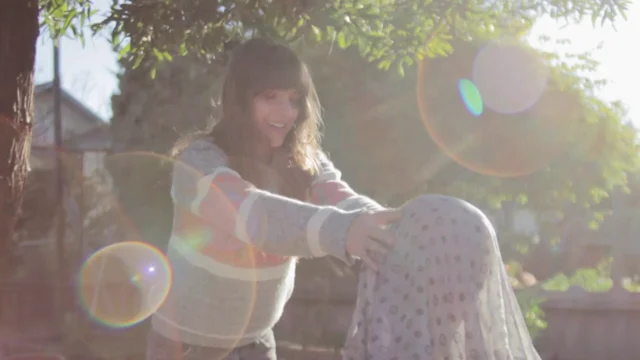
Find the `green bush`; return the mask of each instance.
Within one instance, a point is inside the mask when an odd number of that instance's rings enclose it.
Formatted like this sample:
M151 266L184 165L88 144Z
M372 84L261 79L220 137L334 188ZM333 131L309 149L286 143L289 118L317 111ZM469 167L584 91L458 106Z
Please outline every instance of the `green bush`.
M544 318L544 313L540 305L544 302L544 299L535 295L531 289L524 289L516 292L517 300L522 312L530 334L534 340L547 326L547 323Z

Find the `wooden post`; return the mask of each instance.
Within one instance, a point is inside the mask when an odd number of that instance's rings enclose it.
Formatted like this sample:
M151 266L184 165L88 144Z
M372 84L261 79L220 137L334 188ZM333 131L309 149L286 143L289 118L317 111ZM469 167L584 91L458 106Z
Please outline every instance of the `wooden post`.
M66 285L65 246L66 224L66 216L64 204L65 197L64 188L65 176L62 159L63 147L63 135L61 105L62 101L62 93L60 77L60 41L58 38L54 43L53 55L54 61L53 95L54 109L54 140L55 162L55 184L56 218L55 226L56 262L55 292L56 302L56 318L61 321L64 319L63 307L65 302L63 298Z

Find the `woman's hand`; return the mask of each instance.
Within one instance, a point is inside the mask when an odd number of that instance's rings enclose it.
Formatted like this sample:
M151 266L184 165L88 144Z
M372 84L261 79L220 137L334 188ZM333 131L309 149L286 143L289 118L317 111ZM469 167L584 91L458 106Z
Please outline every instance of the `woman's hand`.
M364 213L356 218L349 229L346 242L346 250L352 256L360 258L366 265L375 270L377 266L386 256L396 243L396 238L387 228L389 224L400 220L402 211L393 209L369 213Z

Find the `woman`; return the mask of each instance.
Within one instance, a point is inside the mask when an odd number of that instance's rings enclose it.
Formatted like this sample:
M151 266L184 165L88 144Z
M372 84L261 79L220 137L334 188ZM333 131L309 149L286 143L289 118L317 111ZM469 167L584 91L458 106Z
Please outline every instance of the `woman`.
M410 201L401 208L403 218L391 227L398 237L398 243L377 272L366 268L361 271L356 310L343 357L348 360L541 360L534 348L519 307L505 272L493 227L482 212L464 201L446 196L426 195Z
M296 257L317 257L331 255L351 264L358 257L373 268L396 241L382 226L399 219L399 211L385 209L371 200L352 191L319 147L319 104L312 80L305 65L288 47L263 39L253 39L239 46L232 55L222 94L222 115L211 131L193 138L176 147L172 189L174 208L173 229L167 252L173 272L172 288L162 307L153 315L147 353L147 360L276 359L275 345L272 328L279 319L293 289Z

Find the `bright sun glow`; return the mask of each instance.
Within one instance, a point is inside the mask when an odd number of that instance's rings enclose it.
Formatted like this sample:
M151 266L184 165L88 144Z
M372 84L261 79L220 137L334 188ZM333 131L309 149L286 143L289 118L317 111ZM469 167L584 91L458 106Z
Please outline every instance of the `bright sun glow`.
M633 121L636 127L640 129L640 102L634 90L640 78L640 52L634 50L640 30L640 1L631 5L627 14L627 20L619 19L615 24L617 31L608 23L602 26L598 23L595 28L589 20L579 24L566 26L549 19L541 19L535 27L531 38L532 44L551 51L577 53L594 50L594 58L601 63L597 73L590 75L594 78L608 80L608 84L604 88L599 95L605 100L610 101L621 100L629 109L629 119ZM536 40L540 34L546 34L553 40L543 45ZM554 39L566 39L571 41L571 45L555 45ZM601 48L597 50L598 44L602 44Z

